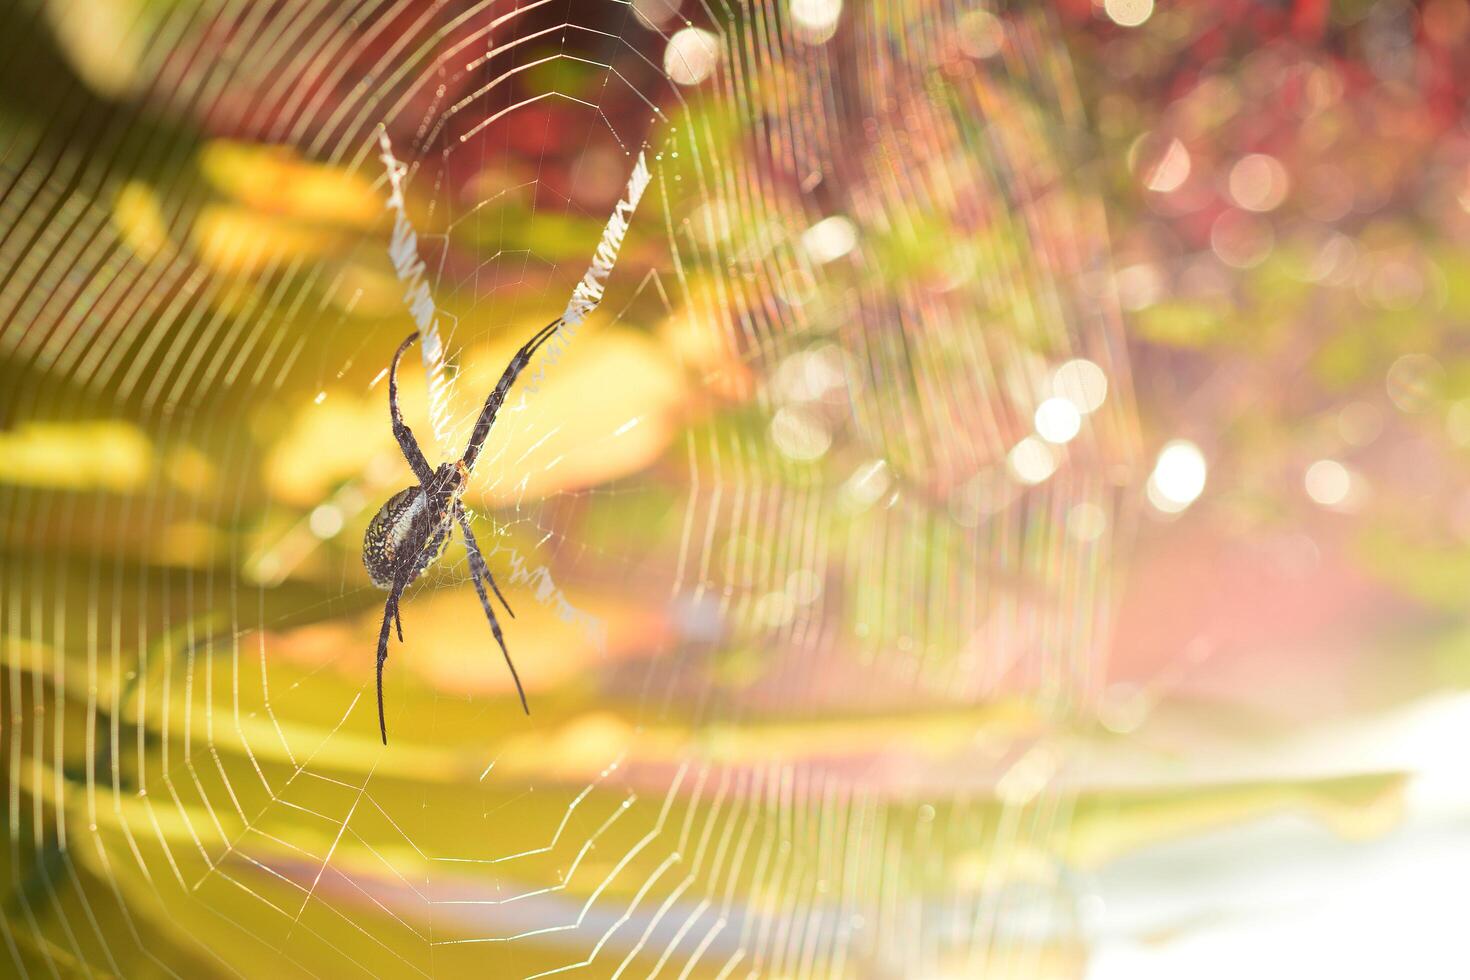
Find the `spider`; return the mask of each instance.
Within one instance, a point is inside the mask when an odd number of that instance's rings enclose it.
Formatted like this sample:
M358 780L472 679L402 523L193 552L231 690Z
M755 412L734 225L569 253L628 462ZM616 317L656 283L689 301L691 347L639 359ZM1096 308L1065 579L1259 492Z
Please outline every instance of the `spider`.
M398 403L396 377L400 358L420 336L415 331L399 345L390 367L388 397L393 433L418 482L391 496L371 521L364 536L363 561L373 585L388 591L377 649L377 699L381 735L387 745L383 695L383 670L387 655L390 625L396 625L399 641L404 642L399 607L401 595L443 552L455 523L461 529L475 589L517 688L523 710L530 715L525 695L485 588L486 581L510 616L515 617L495 582L476 543L461 498L476 461L506 395L537 349L556 332L562 321L560 317L536 333L511 359L480 413L462 459L431 468L401 414Z

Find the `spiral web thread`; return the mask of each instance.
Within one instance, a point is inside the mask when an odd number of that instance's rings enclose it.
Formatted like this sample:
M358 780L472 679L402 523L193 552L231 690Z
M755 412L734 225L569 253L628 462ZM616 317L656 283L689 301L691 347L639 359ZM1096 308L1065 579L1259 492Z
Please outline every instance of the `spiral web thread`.
M1064 732L1095 696L1114 564L1129 522L1115 495L1133 457L1127 370L1109 294L1105 230L1079 158L1081 123L1063 52L1044 18L994 11L1005 43L983 51L970 4L918 4L582 5L485 3L445 8L393 1L339 5L171 4L126 25L118 45L137 56L123 99L103 104L88 77L59 93L51 117L18 128L2 174L4 417L84 433L105 461L3 489L7 956L22 974L303 974L688 977L1020 975L1079 954L1083 891L1065 860L1075 759ZM359 254L246 243L210 262L202 230L221 219L207 141L157 124L170 112L242 141L285 145L370 185L382 220L381 133L392 135L443 333L445 442L460 445L479 407L469 355L516 345L503 324L533 322L575 288L598 240L578 241L579 259L544 257L524 229L605 226L574 189L599 171L561 174L551 127L573 127L617 188L648 146L650 179L600 308L506 412L483 460L492 570L509 576L512 602L590 623L619 619L584 597L610 592L658 622L538 687L536 659L521 653L537 712L525 722L503 688L469 693L419 680L424 646L390 657L393 745L372 749L370 645L382 599L362 584L351 534L322 533L370 516L387 482L372 472L335 481L318 501L282 504L259 489L274 404L328 413L347 393L382 410L381 364L410 321L395 291L377 316L351 261L392 272L380 223ZM681 345L677 328L696 329L677 431L646 469L544 497L516 490L526 477L505 447L530 431L580 349L619 329L664 352ZM1021 479L1012 453L1060 363L1078 357L1104 367L1109 396L1042 480ZM404 602L405 631L432 632L438 600L471 597L453 639L464 662L493 656L459 560ZM524 154L546 126L539 163L475 191L486 164ZM615 442L656 420L633 414L592 439ZM507 632L514 652L535 646L518 619ZM1100 533L1076 534L1078 508L1102 521ZM581 514L620 514L586 537ZM118 218L143 209L152 239Z

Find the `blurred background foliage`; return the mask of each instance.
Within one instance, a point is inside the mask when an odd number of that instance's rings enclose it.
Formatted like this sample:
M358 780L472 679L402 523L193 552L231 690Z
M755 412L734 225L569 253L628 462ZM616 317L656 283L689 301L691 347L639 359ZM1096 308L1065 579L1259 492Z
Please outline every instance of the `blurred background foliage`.
M1248 863L1213 835L1291 814L1341 842L1382 841L1465 810L1451 748L1470 667L1464 584L1470 571L1470 132L1470 3L1065 1L1048 7L762 3L713 15L665 0L574 15L580 26L478 61L488 45L558 27L567 14L383 5L360 11L169 0L55 0L0 11L0 316L0 548L6 943L16 969L35 974L535 974L594 957L588 972L717 976L731 963L771 975L930 976L1102 976L1103 951L1225 914L1169 901L1178 883L1143 873L1159 904L1136 934L1095 912L1113 869L1171 840ZM522 718L456 547L411 596L389 663L390 747L377 745L369 673L381 606L359 562L360 536L378 505L410 479L388 429L382 369L411 324L387 251L391 222L376 141L380 125L414 168L407 199L450 339L457 440L514 348L566 303L643 144L656 166L602 305L527 400L501 417L467 497L517 617L506 631L534 709ZM425 376L415 361L399 383L410 425L432 441ZM1040 408L1054 390L1082 432L1051 439ZM1063 362L1098 370L1107 394L1069 396ZM805 909L813 954L781 952Z

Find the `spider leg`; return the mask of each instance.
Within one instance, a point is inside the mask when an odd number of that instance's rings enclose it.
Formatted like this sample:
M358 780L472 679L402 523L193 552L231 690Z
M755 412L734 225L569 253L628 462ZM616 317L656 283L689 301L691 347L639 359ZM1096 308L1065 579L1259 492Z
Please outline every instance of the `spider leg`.
M478 563L480 573L489 583L491 588L509 615L514 620L515 614L499 589L485 561L471 530L468 516L462 506L456 506L456 515L465 539L472 566Z
M381 731L384 744L387 745L382 686L383 667L387 657L387 649L391 624L395 625L399 642L404 642L400 607L402 594L407 587L414 573L414 566L409 566L400 570L394 581L386 604L379 640L377 666L377 692ZM451 525L446 524L434 538L429 547L431 554L437 554L438 543L449 533Z
M383 670L387 658L391 624L398 619L399 598L405 583L396 580L386 602L377 651L376 673L377 691L377 701L381 733L383 744L387 744L383 689ZM399 638L402 643L401 622L399 619Z
M420 483L427 487L433 480L433 471L421 451L411 430L403 420L398 402L396 377L399 363L403 354L419 337L418 332L414 332L402 342L393 357L389 377L389 405L394 435L407 461Z
M510 361L496 386L489 395L472 432L471 439L463 458L466 468L472 469L492 426L496 416L514 382L527 365L537 349L551 337L561 325L562 320L558 317L528 340Z
M472 579L482 606L487 616L492 632L502 651L506 663L514 681L524 712L529 716L529 708L524 690L515 667L507 649L501 629L482 581L482 576L489 578L489 571L478 549L469 533L466 520L461 513L461 523L466 535L466 545L470 560Z

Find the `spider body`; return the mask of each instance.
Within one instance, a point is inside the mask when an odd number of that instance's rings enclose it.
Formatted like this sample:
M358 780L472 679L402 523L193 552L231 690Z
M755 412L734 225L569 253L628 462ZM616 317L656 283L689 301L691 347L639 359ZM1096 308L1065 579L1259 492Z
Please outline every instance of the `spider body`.
M465 483L462 473L449 464L443 464L435 472L434 484L429 490L417 484L404 489L389 499L371 521L364 536L363 561L373 584L381 589L390 590L401 572L407 571L406 583L411 584L441 555L448 540L448 532ZM429 547L437 539L437 548Z
M395 626L401 643L404 637L398 608L403 590L422 575L443 552L456 524L461 530L477 595L513 678L524 710L530 713L523 691L485 587L487 582L509 615L515 617L499 590L478 547L461 500L471 472L506 395L537 349L554 334L561 322L559 318L535 334L510 361L495 388L490 393L473 430L467 450L460 460L431 468L399 411L396 382L398 365L404 352L418 339L417 331L405 339L396 350L389 373L389 408L394 435L418 482L393 495L372 519L364 536L363 561L373 585L388 591L377 650L377 696L382 741L387 744L382 682L391 628Z

